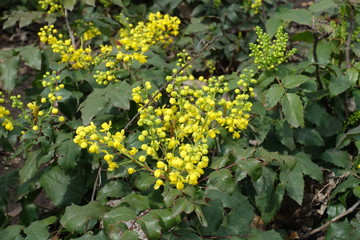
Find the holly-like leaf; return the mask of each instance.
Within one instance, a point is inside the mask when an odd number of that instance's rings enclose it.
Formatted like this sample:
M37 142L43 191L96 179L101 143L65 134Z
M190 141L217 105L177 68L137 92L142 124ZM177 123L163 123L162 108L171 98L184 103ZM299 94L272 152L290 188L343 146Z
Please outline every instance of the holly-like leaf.
M34 221L30 226L25 229L24 228L24 232L27 236L26 239L31 240L40 240L49 239L50 234L46 224L40 221Z
M282 110L283 110L286 119L289 123L291 125L294 127L304 126L304 119L303 106L300 97L293 93L286 93L281 99Z
M304 129L296 129L295 134L296 141L306 146L322 146L324 145L324 141L319 133L314 129L306 128L302 128Z
M16 82L18 70L19 56L15 56L7 58L6 58L1 61L0 62L0 84L2 89L9 93L12 92L16 84Z
M35 150L37 151L31 151L26 158L24 166L20 169L19 174L19 180L20 184L24 183L25 182L35 175L38 170L38 166L37 168L39 156L41 152L40 150Z
M121 198L128 194L130 194L132 191L131 186L123 181L117 179L116 181L111 181L104 185L99 191L97 195L97 200L104 204L107 202L107 198Z
M269 89L266 94L266 100L268 108L272 108L273 107L277 104L285 93L285 90L278 84L273 84Z
M96 219L98 220L102 219L102 218L106 212L106 208L101 204L99 202L93 201L83 206L74 205L66 207L64 215L61 217L60 222L63 227L67 230L71 232L83 233L85 231L87 223L92 219Z
M235 190L237 184L229 169L220 169L220 170L212 172L209 176L209 180L208 185L214 186L218 188L220 190L227 193L232 194Z
M58 160L58 164L66 171L70 170L71 169L76 166L77 162L77 160L81 152L81 148L76 144L74 143L72 139L68 139L62 142L61 141L60 147L57 148L57 153L59 157Z
M159 239L161 235L161 229L160 222L156 214L151 211L150 212L143 216L138 219L137 222L138 223L141 225L141 229L145 232L149 239Z
M304 174L314 179L320 181L318 182L323 182L323 174L321 168L316 164L312 162L310 156L304 153L298 153L295 155L297 162L297 166L299 166Z
M279 209L281 205L285 191L285 184L278 184L275 190L274 188L275 176L274 171L267 167L263 167L263 172L261 177L257 181L253 183L253 185L257 193L255 199L256 205L260 211L262 219L266 223L270 222L276 213Z
M52 203L56 206L64 206L68 205L72 203L80 203L82 198L83 193L85 192L83 179L79 176L72 177L66 174L59 166L55 166L48 171L44 173L40 180L40 185L44 188L46 192L48 197L52 200Z
M72 11L76 3L76 0L64 0L64 5L63 3L64 8L70 11Z
M41 64L42 62L40 49L33 44L29 45L28 45L19 49L20 51L20 53L19 53L22 59L23 60L24 60L26 64L32 68L39 70L41 69Z
M304 194L304 181L301 166L295 166L290 172L289 170L285 170L280 172L280 181L284 184L285 184L286 191L289 197L290 197L294 200L301 206Z
M327 150L327 151L323 153L321 157L324 161L334 164L334 165L345 169L351 166L350 156L349 156L348 152L344 151L336 150Z
M119 231L120 232L124 232L128 230L127 226L126 226L125 222L131 221L136 219L136 216L135 211L130 208L123 206L122 207L118 207L113 209L105 214L103 220L105 230L108 235L112 239L120 239ZM120 223L125 223L123 224Z
M306 82L310 79L308 76L302 75L287 75L282 79L282 83L285 88L293 88L297 87L302 84Z

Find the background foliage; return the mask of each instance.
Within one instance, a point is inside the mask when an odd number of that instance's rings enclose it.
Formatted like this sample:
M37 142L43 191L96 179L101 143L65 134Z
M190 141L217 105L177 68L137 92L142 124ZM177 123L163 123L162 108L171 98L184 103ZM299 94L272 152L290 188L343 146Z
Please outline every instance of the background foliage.
M360 9L356 1L321 0L303 8L291 2L264 0L257 9L256 1L166 0L143 1L113 0L70 0L58 1L64 12L44 13L37 1L1 1L3 33L12 36L19 30L28 32L33 41L23 42L24 46L11 46L0 51L0 80L6 108L12 109L8 96L18 94L17 89L23 88L21 99L25 102L39 102L54 90L50 86L43 87L44 74L55 71L64 87L57 91L62 98L56 106L44 102L43 109L57 108L66 120L62 121L50 114L48 118L39 118L33 109L24 108L10 113L18 123L12 131L0 128L3 165L20 157L24 163L19 168L1 172L0 209L0 235L5 239L201 239L212 238L251 239L318 239L360 239L360 215L358 211L360 192L359 165L360 134L359 43ZM187 50L194 59L192 71L195 77L224 75L231 89L235 88L240 74L246 69L253 69L257 81L250 124L237 141L224 131L211 143L210 164L196 186L187 186L181 191L167 185L157 190L152 190L156 180L151 173L139 172L129 175L127 169L133 163L109 172L101 159L74 143L75 129L92 121L97 125L111 119L114 129L121 130L137 114L137 107L132 98L130 90L149 80L159 90L176 65L176 53ZM117 72L116 77L121 80L106 86L97 84L93 74L105 66L94 66L84 69L75 69L65 63L58 63L59 55L38 40L37 33L43 25L54 24L64 35L68 36L67 20L79 46L79 35L88 31L90 22L102 32L87 43L95 50L102 44L117 45L119 28L142 21L152 12L158 11L179 17L181 21L180 33L168 47L153 46L147 53L148 61L142 65L135 62ZM289 49L296 48L297 52L287 61L269 69L260 67L251 56L251 43L257 43L256 25L273 38L281 26L290 34L289 40L279 39ZM127 130L126 146L140 147L140 129L133 123ZM10 209L16 201L19 214L13 214ZM35 120L43 119L38 129L34 129ZM275 58L271 53L262 60ZM205 52L200 50L211 41Z

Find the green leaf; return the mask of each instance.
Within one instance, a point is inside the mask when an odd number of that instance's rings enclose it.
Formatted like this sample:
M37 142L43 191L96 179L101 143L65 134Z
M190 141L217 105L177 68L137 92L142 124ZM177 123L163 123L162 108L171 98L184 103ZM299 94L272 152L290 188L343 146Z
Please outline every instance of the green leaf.
M302 144L306 146L324 146L324 142L322 138L318 132L314 129L306 128L302 128L304 129L297 129L295 132L295 138L297 142Z
M12 57L3 59L0 63L0 84L2 89L9 93L12 92L16 84L16 82L18 70L19 56L14 56Z
M276 189L274 189L275 173L270 169L266 167L263 167L263 173L261 177L255 182L253 184L257 194L255 198L256 205L260 212L262 218L265 223L269 223L275 215L279 209L285 192L285 184L278 184Z
M304 119L303 106L300 97L293 93L286 93L281 99L282 110L283 110L286 119L289 123L291 125L296 128L300 126L303 127L304 125Z
M327 11L329 9L334 8L338 8L338 5L333 1L335 0L322 0L320 1L314 2L309 8L308 10L314 13L318 13Z
M112 105L118 108L125 109L129 109L130 107L130 100L132 95L131 88L131 87L126 81L122 81L114 84L109 84L106 89L106 95L107 97L110 101Z
M66 207L64 215L61 217L60 222L63 227L67 230L71 232L83 233L86 229L86 225L91 219L95 219L99 220L103 217L106 212L106 208L98 202L94 201L93 201L83 206L74 205Z
M104 204L109 200L106 198L121 198L132 192L131 186L127 183L123 181L117 179L116 181L111 181L104 185L99 191L96 199L100 202Z
M312 13L305 9L289 9L285 11L278 15L282 20L287 21L292 21L297 23L306 25L311 26L312 22Z
M37 168L39 156L41 151L40 150L36 150L29 153L26 158L24 166L20 169L19 174L19 180L20 184L24 183L25 182L35 175L38 170L38 168Z
M25 12L21 12L23 13L19 14L20 19L19 23L19 27L22 28L22 27L30 25L34 20L40 19L43 15L44 13L40 11L27 11Z
M0 230L0 235L3 239L10 240L16 240L18 236L22 235L20 233L24 227L25 226L17 225L11 225L5 228Z
M68 10L71 11L72 11L76 3L76 0L64 0L64 2L63 7Z
M157 209L152 211L157 216L160 221L161 222L159 222L163 230L162 230L163 232L168 230L175 226L181 222L181 218L180 215L174 215L172 209Z
M342 93L351 87L351 83L348 78L344 75L343 74L340 78L333 76L332 76L330 81L329 88L330 96L333 97L338 95Z
M303 31L305 32L301 32L296 34L292 36L291 37L290 39L294 41L301 41L305 42L310 43L314 42L314 37L312 32L310 31Z
M282 79L282 83L285 88L293 88L297 87L302 84L306 82L310 79L308 76L302 75L287 75Z
M239 166L239 171L243 172L243 171L245 172L251 177L252 181L256 181L261 175L262 171L262 165L260 161L256 159L252 158L248 159L246 159L237 161L237 165ZM236 173L237 173L235 176L239 175L237 169Z
M263 239L270 240L281 240L285 239L279 234L281 233L274 231L276 230L267 231L263 231L256 228L252 228L250 232L246 235L250 236L246 239L251 240L265 240Z
M278 84L273 84L269 89L266 94L266 100L268 108L271 108L275 106L280 100L285 93L285 90Z
M301 166L295 166L291 171L285 170L280 172L280 180L282 184L285 184L286 191L289 197L290 197L294 200L300 205L302 205L303 198L304 194L304 181Z
M41 54L40 49L33 44L32 44L24 47L20 48L20 52L19 54L21 57L29 67L39 70L41 69Z
M184 33L184 34L188 34L197 33L203 31L207 31L209 28L209 26L202 23L201 24L202 19L201 18L197 18L193 17L191 19L191 23L185 28Z
M339 240L346 240L350 239L350 238L349 234L354 231L353 227L351 225L346 218L343 222L334 223L336 222L331 222L328 228L326 233L325 240L330 240L334 239Z
M305 109L305 116L310 122L315 124L319 126L324 124L327 123L327 119L329 118L329 115L324 108L319 105L318 103L314 102L310 103L309 103Z
M120 223L124 223L136 219L136 216L135 211L130 208L124 206L122 207L118 207L113 209L105 214L103 219L104 227L106 232L110 238L111 239L121 239L121 234L119 237L119 232L122 232L127 231L128 228L125 226L120 224Z
M145 232L149 239L159 239L161 235L161 227L159 221L159 220L156 215L156 214L151 211L150 212L143 216L138 219L137 222L138 223L140 224L143 231Z
M164 203L167 208L172 207L175 201L178 197L182 195L181 191L178 190L174 188L170 187L165 187L165 188L162 194L163 200Z
M229 169L220 169L220 170L212 172L209 176L208 186L209 185L210 185L214 186L220 190L225 192L229 194L232 194L235 190L237 184L231 173Z
M347 169L348 168L351 166L351 162L349 154L347 151L333 150L328 150L322 154L321 157L325 162L331 163L335 165L336 166Z
M85 3L88 5L95 7L95 0L85 0Z
M293 130L287 122L283 119L275 123L276 135L282 144L287 147L291 150L295 149L296 146L294 141Z
M353 192L356 197L360 198L360 186L356 186L355 188L354 186Z
M44 223L40 221L35 221L37 222L33 222L30 226L25 229L24 228L24 233L27 235L26 240L40 240L49 239L50 234L47 228L47 225Z
M193 212L195 208L195 204L189 200L183 197L181 197L176 200L173 210L173 214L176 215L178 215L183 212L186 212L184 213L189 214Z
M214 157L212 160L212 162L210 168L216 170L220 168L222 168L229 164L229 162L233 162L233 157L230 151L224 155L219 157Z
M331 192L331 196L329 197L333 198L339 193L343 193L349 190L349 189L351 190L358 186L360 186L360 179L356 178L355 177L350 175L347 179L340 184Z
M71 240L108 240L109 238L107 234L102 230L101 230L96 234L94 236L94 233L90 231L91 232L86 233L80 237L78 238L71 238Z
M202 207L202 211L206 220L207 224L207 226L200 228L201 234L211 236L216 234L223 220L224 215L223 214L223 205L221 201L217 199L209 201L207 206Z
M105 108L108 103L108 99L104 97L103 98L104 91L101 89L94 89L94 91L90 94L88 96L86 100L80 104L79 108L82 114L82 116L81 117L84 125L88 125L93 118L94 117L104 108Z
M101 89L95 88L91 94L89 94L86 100L80 104L79 108L82 114L83 125L88 125L93 117L94 117L103 109L109 105L119 108L125 109L129 109L130 105L131 89L130 85L127 82L123 81L114 84L110 84L105 88Z
M299 166L304 174L322 183L323 181L323 174L321 168L316 164L312 162L310 156L304 153L298 153L295 155L297 162L297 166Z
M360 134L360 126L357 127L350 130L344 135L339 139L336 145L335 149L339 148L341 144L342 144L347 140L353 138L355 136Z
M345 79L350 83L351 83L352 86L355 86L359 78L359 72L356 68L352 67L347 69L346 68Z
M144 191L150 189L150 188L156 181L158 179L151 174L147 172L144 173L140 173L142 174L136 176L135 183L135 187L142 191Z
M68 171L75 167L77 164L77 160L81 152L81 148L76 144L73 141L73 139L68 139L64 141L63 141L57 149L58 160L58 164L66 171Z
M126 196L122 199L122 202L124 202L128 203L131 207L137 211L142 211L150 208L150 200L148 197L133 193Z
M52 203L56 206L64 206L68 205L72 203L80 203L82 198L83 193L85 192L83 179L79 176L72 177L65 174L64 170L62 170L59 166L55 166L48 171L44 173L40 180L40 185L44 188L46 192L48 197L52 200Z
M269 18L266 23L265 28L266 26L266 32L270 35L268 36L273 37L276 33L278 29L282 24L282 19L276 16L272 16L274 17Z

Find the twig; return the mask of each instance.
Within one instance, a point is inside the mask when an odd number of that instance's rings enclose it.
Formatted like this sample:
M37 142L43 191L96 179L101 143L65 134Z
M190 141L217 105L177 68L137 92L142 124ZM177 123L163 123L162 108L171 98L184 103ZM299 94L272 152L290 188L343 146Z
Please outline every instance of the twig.
M324 230L330 225L330 223L334 222L349 214L355 210L360 204L360 200L358 200L354 205L344 212L335 217L329 221L327 222L323 225L311 231L306 237L308 237Z
M345 50L345 54L346 68L350 68L351 66L350 56L351 42L354 29L354 6L349 2L348 2L350 6L349 8L350 10L349 28L348 33L347 40L345 44L346 45Z
M64 16L66 24L66 25L69 35L70 38L73 46L73 47L77 46L75 44L75 40L73 32L70 27L69 21L68 20L68 16L67 9L64 9Z
M185 68L198 58L199 58L204 51L209 48L212 44L219 36L215 36L211 41L207 42L207 44L199 51L198 51L196 55L175 73L172 76L174 77L184 70ZM155 92L155 93L148 102L148 103L143 106L143 108L144 108L148 107L161 91L165 89L167 85L174 81L170 81L165 83ZM140 114L138 111L135 116L128 122L124 128L125 131L135 120Z
M102 180L98 180L101 178L101 173L102 167L101 165L98 169L98 171L94 184L92 193L91 197L91 201L95 200L95 196L96 190L98 183L99 182Z

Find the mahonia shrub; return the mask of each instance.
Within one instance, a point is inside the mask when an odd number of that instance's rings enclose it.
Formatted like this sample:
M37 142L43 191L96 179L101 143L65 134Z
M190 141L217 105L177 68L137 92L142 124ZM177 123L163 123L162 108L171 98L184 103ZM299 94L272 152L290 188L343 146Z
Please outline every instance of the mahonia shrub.
M237 88L230 91L228 84L223 76L213 77L207 79L202 76L195 78L191 73L191 64L186 63L192 59L186 52L180 52L178 56L180 69L173 69L174 75L166 77L167 82L165 92L168 102L161 104L161 98L162 94L159 90L152 93L149 92L153 87L149 81L132 89L133 100L138 106L139 118L137 122L138 128L141 133L137 139L143 143L140 148L127 148L125 143L126 135L125 129L118 131L111 131L112 122L104 122L99 129L93 122L87 126L81 126L77 128L74 140L81 148L87 148L90 153L101 154L107 163L109 172L119 167L126 167L129 161L136 164L138 168L128 167L127 172L132 175L135 171L149 171L158 179L154 186L155 190L168 182L179 190L183 190L185 184L196 185L200 177L209 163L209 142L220 134L220 128L225 129L235 138L240 138L241 131L245 129L249 122L252 104L248 98L254 95L254 90L250 85L256 83L252 70L245 69L244 73L240 75Z

